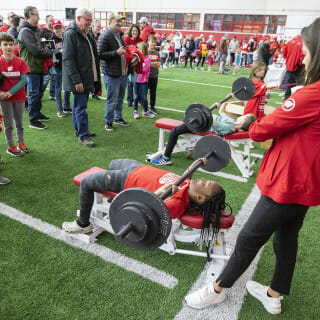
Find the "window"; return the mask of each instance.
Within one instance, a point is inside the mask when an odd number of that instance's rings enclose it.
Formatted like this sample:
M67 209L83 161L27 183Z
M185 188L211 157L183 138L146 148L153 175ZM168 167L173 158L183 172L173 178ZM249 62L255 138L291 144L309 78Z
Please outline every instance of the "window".
M131 12L125 12L124 15L125 18L122 23L122 26L129 27L133 22L133 13ZM123 15L123 12L119 12L119 13Z
M183 27L183 14L175 14L175 29L182 29Z

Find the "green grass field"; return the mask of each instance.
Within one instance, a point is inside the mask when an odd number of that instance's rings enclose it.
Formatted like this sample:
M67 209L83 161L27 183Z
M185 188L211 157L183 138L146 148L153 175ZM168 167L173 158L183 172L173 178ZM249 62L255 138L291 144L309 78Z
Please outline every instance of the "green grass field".
M206 260L202 258L180 255L171 256L160 250L149 252L135 251L115 241L112 235L105 233L99 239L99 243L115 251L169 273L180 281L174 289L168 289L109 263L89 253L72 247L0 214L0 320L19 319L87 319L130 319L134 320L173 319L182 307L183 299L204 268ZM27 114L25 112L25 142L32 152L18 159L5 154L6 146L3 133L0 140L0 153L4 161L1 167L3 175L13 180L11 184L0 187L0 201L25 213L60 228L63 221L74 220L78 206L78 188L72 182L73 176L93 166L106 167L111 160L117 158L131 158L144 161L146 152L155 152L158 144L158 131L154 126L154 120L162 116L182 120L183 113L159 109L160 113L155 119L132 119L132 108L123 107L124 119L130 122L130 127L116 127L115 132L105 132L104 124L105 101L88 100L89 130L96 132L96 148L91 149L80 146L74 136L71 115L63 119L57 118L55 102L49 101L47 93L43 99L43 113L51 117L47 130L29 129ZM300 235L300 245L291 296L283 301L283 312L278 319L320 319L320 306L318 291L320 287L319 266L320 249L317 245L320 208L310 208ZM223 76L212 72L196 71L180 68L173 68L160 71L157 95L157 106L183 110L191 103L199 102L208 106L222 99L231 92L228 88L208 86L202 84L212 84L231 87L236 77L231 75ZM218 177L214 178L226 189L227 200L236 215L253 187L260 161L255 166L255 173L246 184ZM271 241L265 247L254 278L266 284L271 280L274 263L274 258ZM247 295L238 319L272 319L259 302ZM168 169L181 175L192 161L186 159L184 153L173 154L173 165ZM277 106L282 98L275 92L267 105ZM236 173L236 167L232 163L226 168L227 172ZM193 177L213 177L200 172ZM254 152L262 152L257 143ZM248 70L242 70L243 75L248 76ZM180 80L185 82L170 81Z

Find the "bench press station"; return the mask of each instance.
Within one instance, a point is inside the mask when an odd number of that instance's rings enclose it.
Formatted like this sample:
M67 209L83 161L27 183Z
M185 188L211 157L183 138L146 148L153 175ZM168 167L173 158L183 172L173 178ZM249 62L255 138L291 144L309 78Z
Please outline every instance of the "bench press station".
M168 209L160 199L164 199L170 194L171 190L166 194L161 195L159 200L152 192L139 188L131 188L122 191L118 194L106 191L94 193L94 203L91 211L90 220L94 228L92 234L77 234L76 237L88 243L94 243L99 235L105 231L116 235L116 239L134 248L142 250L151 250L157 248L167 252L171 255L178 253L206 257L210 263L208 270L208 281L215 280L229 258L230 252L226 245L224 237L226 230L232 227L234 220L234 215L226 211L221 212L220 219L220 229L212 241L205 243L206 251L179 249L177 242L193 243L201 246L200 238L202 227L203 217L195 211L187 213L178 219L171 219ZM209 170L220 170L221 166L225 166L230 161L230 153L228 145L220 137L209 137L197 144L195 151L195 158L201 158L204 154L215 153L209 149L213 148L225 154L215 163L207 164ZM76 185L80 185L82 179L88 175L103 171L104 169L94 167L74 177L73 181ZM174 184L178 185L189 175L185 174ZM150 221L146 222L144 231L140 231L148 217ZM141 203L134 202L134 199L141 199ZM194 171L202 164L190 169ZM155 220L159 222L155 227Z

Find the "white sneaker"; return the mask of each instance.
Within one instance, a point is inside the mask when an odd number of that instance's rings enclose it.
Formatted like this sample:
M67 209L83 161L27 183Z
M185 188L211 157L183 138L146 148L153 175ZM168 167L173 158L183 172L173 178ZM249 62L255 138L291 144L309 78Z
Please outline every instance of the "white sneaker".
M185 297L185 300L188 306L189 306L196 309L201 309L205 308L209 306L218 304L222 302L226 299L224 288L219 294L215 292L212 282L208 285L207 285L200 289L190 294Z
M72 233L87 233L91 232L93 228L92 225L93 224L90 224L86 227L82 227L78 225L76 219L75 221L69 222L65 222L62 224L62 228L65 232Z
M261 302L266 310L270 313L273 314L280 314L281 312L281 300L284 298L281 296L278 298L269 297L267 294L268 286L264 286L254 281L248 281L246 284L247 289L250 294Z

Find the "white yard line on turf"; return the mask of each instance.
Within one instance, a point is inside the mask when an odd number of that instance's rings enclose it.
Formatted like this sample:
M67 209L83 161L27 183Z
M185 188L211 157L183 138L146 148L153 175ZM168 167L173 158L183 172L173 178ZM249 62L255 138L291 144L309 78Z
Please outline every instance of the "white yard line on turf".
M238 318L238 314L241 308L246 291L245 282L251 279L256 269L257 264L261 254L261 250L245 273L240 277L231 289L226 289L228 298L223 303L216 306L200 310L193 309L187 306L185 302L183 303L183 307L180 312L176 315L175 320L183 320L187 319L198 320L235 320ZM260 196L260 193L256 185L255 185L247 198L243 204L239 212L231 229L226 233L226 241L228 245L233 247L237 236L240 230L255 206ZM202 287L205 283L208 264L207 264L205 269L201 274L189 292L190 293Z
M178 279L171 275L165 272L131 258L129 258L106 247L96 244L88 244L65 232L55 226L33 217L0 202L0 214L4 215L10 218L28 226L53 238L64 242L71 246L93 254L108 262L116 265L128 271L134 272L144 278L170 289L174 288L178 283Z
M203 83L193 82L181 80L171 79L163 78L159 78L159 80L163 80L168 81L177 82L193 84L208 86L217 87L226 88L231 89L233 87L227 86L217 85L213 84Z

